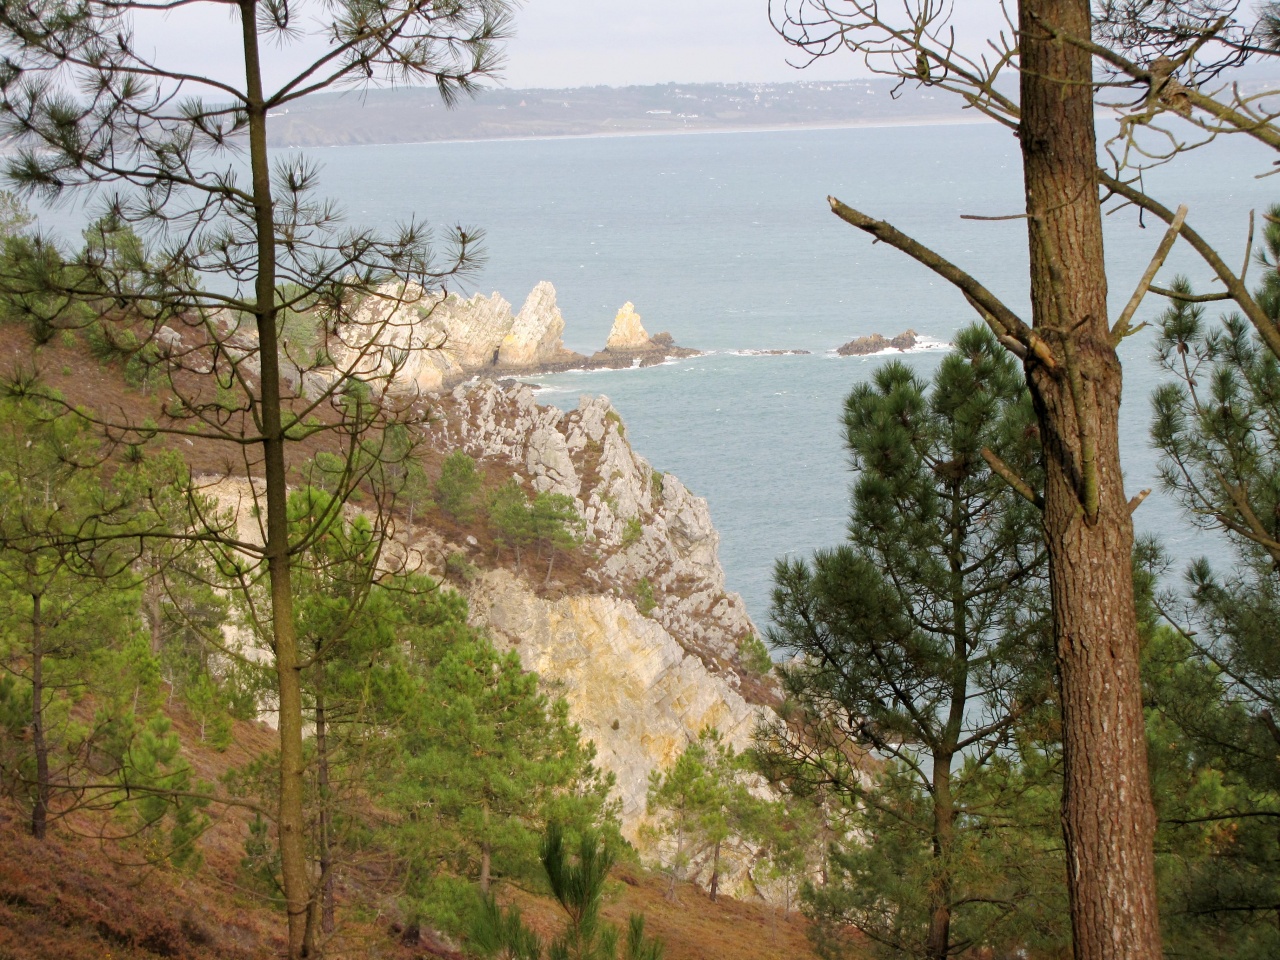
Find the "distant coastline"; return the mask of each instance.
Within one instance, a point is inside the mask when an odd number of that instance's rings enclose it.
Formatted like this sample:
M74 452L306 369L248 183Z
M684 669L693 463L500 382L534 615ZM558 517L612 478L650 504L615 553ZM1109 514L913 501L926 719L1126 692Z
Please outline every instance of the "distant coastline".
M813 131L857 129L873 129L983 125L997 122L980 114L976 116L946 116L913 118L901 120L855 120L825 123L764 126L707 127L692 129L639 130L633 131L480 137L403 141L321 144L310 146L271 146L277 150L312 149L354 149L371 147L420 146L505 142L523 142L677 136L694 136L724 134L768 134Z
M724 133L744 133L988 123L977 111L961 112L930 88L897 85L887 80L870 79L858 81L757 84L668 84L639 87L595 87L566 90L484 90L474 99L447 110L433 89L374 90L352 95L322 95L300 101L271 117L271 147L278 149L303 149L332 146L377 146Z

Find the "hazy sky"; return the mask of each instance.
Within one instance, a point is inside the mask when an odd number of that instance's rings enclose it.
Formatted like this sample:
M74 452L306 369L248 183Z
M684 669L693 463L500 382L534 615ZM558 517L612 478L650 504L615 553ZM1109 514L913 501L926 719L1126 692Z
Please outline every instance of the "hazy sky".
M831 57L799 73L787 63L798 54L775 33L769 21L768 0L527 0L517 13L515 37L508 43L503 82L511 87L563 87L601 84L616 85L670 82L849 78L861 72L855 59L846 55ZM138 38L169 64L180 64L188 69L234 77L241 66L237 25L222 6L207 4L138 22ZM957 0L957 26L975 42L1002 21L999 0ZM289 66L305 62L308 44L267 49L267 81L283 79Z
M517 15L517 35L508 48L507 83L512 86L576 86L602 83L612 85L684 81L782 80L808 76L817 79L849 78L861 72L856 59L847 55L831 56L799 73L787 61L803 62L803 56L779 37L770 24L768 0L646 0L637 3L620 0L530 0ZM957 0L955 24L975 40L1003 21L998 0Z

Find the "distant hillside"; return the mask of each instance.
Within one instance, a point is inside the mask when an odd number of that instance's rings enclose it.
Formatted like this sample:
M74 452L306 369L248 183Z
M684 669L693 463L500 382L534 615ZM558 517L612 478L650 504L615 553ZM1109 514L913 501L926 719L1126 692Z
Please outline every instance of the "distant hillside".
M870 79L840 82L672 84L615 88L602 86L561 90L483 90L478 96L446 109L435 89L372 90L310 97L273 116L271 131L273 146L290 147L515 138L607 135L835 125L882 122L923 122L979 115L957 113L955 100L935 91L905 86L893 97L894 82Z

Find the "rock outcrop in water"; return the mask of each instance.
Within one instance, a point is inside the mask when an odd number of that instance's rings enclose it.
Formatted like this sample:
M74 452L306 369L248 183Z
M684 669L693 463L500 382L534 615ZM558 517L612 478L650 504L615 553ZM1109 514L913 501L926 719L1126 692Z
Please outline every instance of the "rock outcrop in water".
M564 320L557 306L554 286L544 281L533 289L518 314L513 314L510 303L496 293L488 297L477 294L466 301L454 294L445 296L415 287L387 289L385 298L370 297L336 332L329 349L337 368L353 367L356 374L373 380L391 380L393 387L433 393L480 371L515 374L579 366L586 358L563 347Z
M699 351L678 347L670 334L665 332L650 336L644 328L639 315L631 302L627 302L617 313L604 349L593 355L587 365L594 368L625 368L635 366L649 366L669 359L699 355Z
M860 356L873 354L892 349L905 351L915 346L917 342L917 336L914 330L909 329L890 340L877 333L855 339L837 348L836 353L841 356Z
M578 368L643 366L670 358L697 355L697 351L677 347L668 333L649 337L630 303L620 313L605 349L589 358L563 346L565 324L551 283L543 281L536 285L517 314L498 293L464 299L454 294L443 295L416 287L387 286L382 297L370 297L333 335L328 348L337 369L351 368L360 377L389 384L392 388L427 393L443 391L461 381L476 376L512 376Z

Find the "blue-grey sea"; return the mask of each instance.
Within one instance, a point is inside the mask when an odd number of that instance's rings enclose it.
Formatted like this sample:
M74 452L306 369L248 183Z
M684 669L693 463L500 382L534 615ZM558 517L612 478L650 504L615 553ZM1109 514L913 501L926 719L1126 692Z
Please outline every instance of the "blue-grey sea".
M711 504L729 587L742 593L757 624L767 623L774 558L837 544L845 534L850 477L840 435L842 397L889 358L839 358L832 349L860 334L899 334L905 327L942 341L976 318L957 293L913 261L836 220L825 200L831 194L918 237L978 277L1017 310L1027 309L1025 222L972 221L961 215L1016 215L1023 207L1017 142L994 123L947 125L350 147L315 150L325 192L344 205L352 222L389 225L416 215L431 222L483 227L488 262L462 286L463 292L499 292L517 308L540 279L553 282L566 323L566 345L587 354L602 347L618 307L632 300L649 332L669 331L680 344L708 351L705 356L645 369L561 374L539 378L542 401L572 408L581 393L606 394L623 415L634 447L660 469L674 473ZM1280 199L1280 179L1258 179L1274 158L1240 139L1212 145L1146 175L1146 185L1170 205L1188 204L1191 224L1228 254L1228 262L1244 261L1248 213ZM1149 394L1159 377L1149 329L1125 342L1124 458L1130 493L1155 484L1156 457L1148 446ZM1107 254L1114 314L1126 301L1163 233L1158 223L1145 230L1131 208L1107 217ZM1140 532L1158 533L1178 559L1215 551L1215 542L1186 523L1173 504L1156 493L1135 514ZM1162 277L1184 270L1210 290L1207 273L1185 249L1176 251ZM921 351L902 358L926 376L942 353ZM742 350L811 350L808 356L743 355ZM1152 296L1138 315L1149 319L1163 304Z

